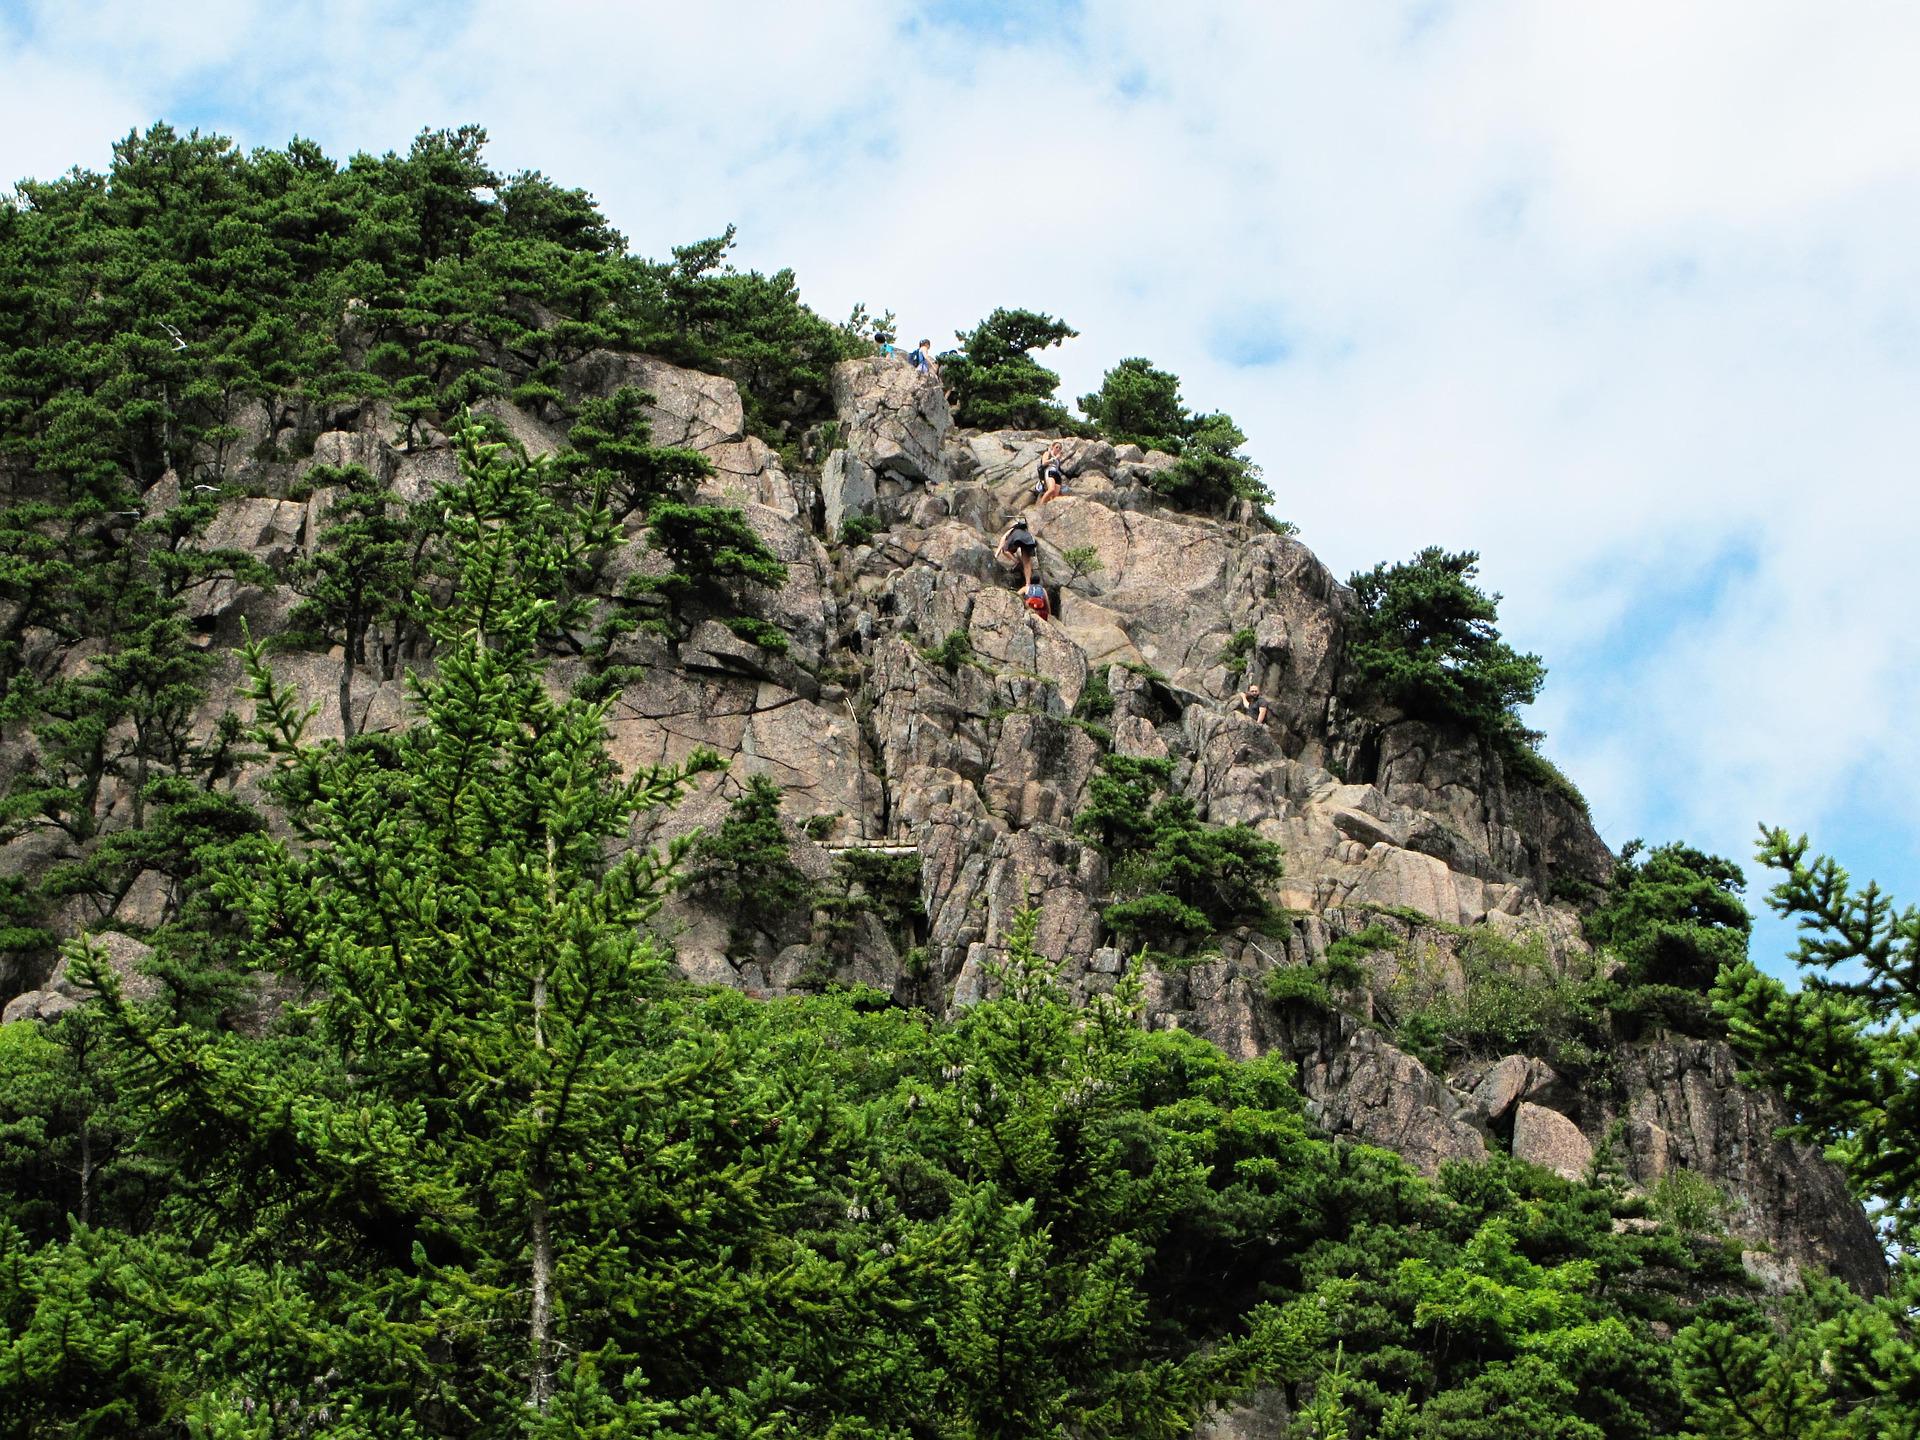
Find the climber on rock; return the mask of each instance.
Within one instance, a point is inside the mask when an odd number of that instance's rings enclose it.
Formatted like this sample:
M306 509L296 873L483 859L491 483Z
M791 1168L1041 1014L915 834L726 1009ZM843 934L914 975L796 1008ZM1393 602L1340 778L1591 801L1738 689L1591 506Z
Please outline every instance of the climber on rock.
M1056 440L1049 447L1038 468L1038 478L1031 490L1037 502L1042 505L1064 493L1065 468L1066 460L1063 442Z
M1018 563L1022 571L1022 591L1028 590L1034 583L1034 567L1037 554L1037 541L1029 529L1025 516L1017 516L1001 539L995 557L1002 563L1010 566Z
M938 380L938 367L932 356L930 339L923 338L916 349L909 353L909 363L925 377L932 380Z
M1269 714L1269 705L1261 693L1260 686L1256 683L1250 683L1245 690L1236 696L1233 708L1248 715L1256 724L1264 726L1267 722Z
M1047 591L1042 583L1035 581L1027 586L1025 592L1025 605L1040 620L1051 620L1051 607Z

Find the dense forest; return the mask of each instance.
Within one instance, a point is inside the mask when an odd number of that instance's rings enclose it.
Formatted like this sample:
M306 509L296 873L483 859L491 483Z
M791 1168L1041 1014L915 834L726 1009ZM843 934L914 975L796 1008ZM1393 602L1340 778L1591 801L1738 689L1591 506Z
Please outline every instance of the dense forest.
M577 403L561 376L590 350L641 352L734 380L753 432L801 466L831 412L829 369L891 337L887 318L828 322L801 303L795 277L730 268L731 233L639 259L583 192L486 167L480 129L423 133L407 153L334 162L307 141L255 152L159 125L118 145L111 170L24 184L0 209L0 741L7 748L0 962L17 981L59 966L82 1003L0 1028L0 1434L30 1436L1186 1437L1211 1410L1269 1393L1295 1438L1904 1440L1920 1431L1914 1245L1920 1201L1920 919L1777 831L1762 837L1777 909L1804 922L1801 989L1752 966L1738 869L1681 844L1627 851L1604 893L1585 896L1587 936L1622 968L1562 1013L1727 1037L1874 1207L1896 1267L1888 1293L1866 1297L1818 1274L1779 1294L1750 1280L1711 1186L1629 1187L1604 1147L1578 1182L1496 1155L1424 1176L1395 1154L1322 1135L1279 1056L1236 1062L1199 1037L1142 1026L1142 962L1078 1007L1023 916L987 998L944 1019L857 984L768 1000L688 984L651 920L676 884L733 885L733 907L782 903L779 839L741 802L736 830L652 850L631 837L724 762L711 752L623 774L607 753L608 714L637 634L682 635L708 617L772 654L786 642L752 600L786 571L733 510L695 495L705 459L652 441L637 393ZM1269 499L1230 416L1187 410L1173 375L1129 358L1071 414L1034 353L1072 333L1049 315L1002 309L959 337L946 366L960 423L1102 436L1176 457L1156 484L1166 505L1220 511ZM1482 733L1517 765L1534 752L1516 717L1544 671L1500 642L1469 556L1434 551L1357 576L1356 684ZM404 505L354 464L306 470L331 496L321 545L279 573L207 532L247 462L299 459L345 417L375 415L407 447L438 437L459 461L428 500ZM405 729L314 738L312 704L271 663L297 647L340 650L343 694L359 666L411 673ZM1139 844L1136 911L1207 907L1180 885L1242 863L1250 896L1277 858L1158 810L1170 839ZM137 971L65 931L61 915L158 871L174 898ZM246 582L289 588L292 622L224 666L182 599L197 587ZM558 455L530 456L482 403L509 404L568 430ZM608 588L608 558L641 535L661 561ZM1115 787L1092 830L1149 817ZM1453 1014L1411 1045L1504 1017ZM878 871L840 899L879 909Z

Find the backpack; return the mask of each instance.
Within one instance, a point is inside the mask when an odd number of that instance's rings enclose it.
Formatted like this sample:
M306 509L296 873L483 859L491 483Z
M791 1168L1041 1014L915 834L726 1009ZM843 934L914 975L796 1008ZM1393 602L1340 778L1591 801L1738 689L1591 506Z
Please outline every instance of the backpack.
M1036 582L1027 589L1025 596L1025 603L1030 610L1034 611L1037 617L1044 620L1050 619L1050 607L1045 587Z

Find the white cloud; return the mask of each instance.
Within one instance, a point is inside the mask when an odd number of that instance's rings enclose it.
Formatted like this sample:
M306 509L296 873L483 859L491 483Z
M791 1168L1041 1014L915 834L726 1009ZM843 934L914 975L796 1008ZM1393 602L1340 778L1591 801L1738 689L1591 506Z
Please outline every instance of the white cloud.
M402 148L423 125L487 123L501 167L533 166L592 191L647 253L741 222L744 263L796 267L809 298L833 316L864 299L939 341L1000 303L1049 309L1084 332L1057 357L1073 396L1122 355L1145 354L1182 375L1189 403L1230 410L1246 429L1288 516L1339 572L1434 543L1481 550L1512 634L1558 670L1540 714L1613 839L1672 831L1739 855L1759 815L1814 829L1853 816L1865 773L1910 810L1916 768L1903 730L1920 697L1920 654L1908 631L1920 342L1920 111L1910 103L1920 13L1897 3L1818 8L1776 0L1601 6L1287 4L1171 7L1149 0L1088 3L1079 21L1004 38L943 24L912 3L642 7L611 3L429 8L232 5L222 25L151 29L142 11L44 7L28 48L0 56L0 122L45 111L45 133L7 124L9 169L45 172L103 158L105 141L148 112L222 113L246 143L280 143L297 128L337 150ZM1284 330L1280 364L1234 366L1273 324ZM1675 596L1676 616L1649 615L1648 593ZM1726 584L1703 583L1742 555Z

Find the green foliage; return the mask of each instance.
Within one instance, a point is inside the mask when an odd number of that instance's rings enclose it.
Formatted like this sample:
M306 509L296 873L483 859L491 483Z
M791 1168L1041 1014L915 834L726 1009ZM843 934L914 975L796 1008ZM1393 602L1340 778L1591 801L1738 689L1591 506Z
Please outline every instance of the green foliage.
M1104 668L1095 667L1089 670L1085 684L1073 710L1073 717L1082 721L1096 723L1111 717L1114 710L1114 699Z
M961 349L939 355L942 380L952 395L955 424L982 429L1079 429L1055 399L1060 377L1032 359L1031 351L1052 347L1078 335L1067 323L1037 312L997 308L970 332L955 332Z
M675 619L688 626L704 614L725 616L752 603L751 585L776 588L785 584L789 571L747 521L743 511L735 507L660 500L648 512L647 531L649 543L669 561L666 574L640 577L634 583L638 591L663 597ZM774 627L759 620L744 637L769 649L784 650L784 644L767 640Z
M1275 966L1266 972L1262 983L1264 995L1278 1005L1305 1004L1324 1010L1335 1008L1325 973L1316 967L1304 965Z
M1328 944L1324 965L1328 978L1337 985L1352 986L1362 982L1365 974L1363 960L1379 952L1401 950L1403 943L1401 937L1381 924L1370 923L1358 931L1338 936Z
M1256 641L1256 634L1254 628L1246 627L1234 632L1216 657L1217 661L1231 668L1243 668L1253 651Z
M788 635L776 625L760 618L749 616L730 616L721 621L729 631L738 637L758 646L770 654L783 655L787 653L790 643Z
M1430 546L1406 564L1384 565L1349 577L1357 600L1347 644L1349 690L1392 705L1413 717L1462 727L1502 745L1508 754L1525 747L1526 733L1515 712L1536 697L1547 672L1537 656L1521 654L1501 640L1495 624L1500 596L1486 594L1473 585L1479 558L1474 552L1448 553Z
M1104 374L1099 392L1080 397L1078 408L1096 425L1103 436L1117 444L1128 444L1179 455L1190 427L1191 417L1180 400L1178 376L1156 369L1145 357L1125 358Z
M1692 1170L1677 1166L1661 1178L1648 1197L1649 1213L1686 1233L1720 1234L1725 1230L1732 1208L1728 1200L1712 1182Z
M882 526L877 516L857 514L843 519L839 539L841 545L851 548L870 543Z
M1096 546L1087 545L1070 547L1061 552L1061 562L1068 568L1069 574L1065 583L1069 585L1082 578L1102 571L1106 567Z
M568 435L569 452L562 459L578 490L593 503L606 505L616 523L635 511L646 516L659 500L686 500L699 481L712 473L712 464L696 450L652 445L648 410L655 402L652 394L624 385L608 396L582 402Z
M1280 1006L1302 1003L1327 1011L1336 1010L1336 994L1353 991L1366 983L1365 959L1382 951L1404 949L1402 938L1376 922L1356 932L1340 935L1329 943L1324 959L1316 964L1275 966L1267 971L1262 982L1265 996Z
M1203 512L1223 509L1237 499L1264 504L1273 496L1259 481L1259 469L1242 452L1246 437L1225 413L1198 414L1187 411L1179 396L1179 378L1155 367L1142 357L1126 358L1104 375L1100 391L1080 398L1079 406L1104 436L1117 444L1134 444L1180 457L1176 465L1154 473L1149 484L1181 508Z
M1627 964L1632 983L1667 985L1702 992L1712 987L1721 969L1744 962L1752 921L1741 899L1746 881L1734 863L1677 842L1646 850L1638 839L1624 846L1602 902L1582 919L1588 941L1609 948Z
M921 862L918 854L893 855L857 849L845 851L835 857L832 880L815 898L815 904L825 913L828 942L846 952L858 934L860 916L875 916L888 939L903 956L913 948L925 915L922 899Z
M351 739L353 722L351 687L355 669L368 663L368 636L379 624L395 622L395 632L382 657L382 676L392 677L391 652L398 647L400 627L413 615L420 547L416 542L416 522L404 513L397 498L361 466L315 467L307 476L315 487L337 489L322 515L322 526L312 553L295 561L287 583L304 598L288 618L288 629L276 638L281 645L341 646L343 659L339 705L346 734Z
M921 647L921 654L928 662L939 666L952 674L957 673L961 666L977 664L972 646L969 632L961 629L949 633L937 647Z
M803 930L812 907L813 885L791 860L791 849L779 819L781 789L764 775L753 775L729 807L727 818L713 832L703 835L692 849L685 884L689 892L732 920L730 954L750 955L755 935L775 939L798 928Z
M641 346L674 363L725 374L739 385L750 431L774 441L800 430L829 411L828 376L834 363L867 351L867 341L817 315L800 300L795 272L785 268L771 275L737 271L724 262L734 243L735 227L729 225L723 235L675 248L671 264L646 267L645 291L652 303Z
M1379 1008L1397 1043L1436 1070L1461 1057L1493 1058L1518 1051L1542 1056L1564 1072L1577 1074L1597 1066L1608 1042L1605 986L1578 971L1562 972L1550 958L1540 935L1513 941L1485 928L1475 928L1459 943L1459 959L1465 982L1464 996L1455 994L1438 972L1436 963L1413 951L1403 952L1399 977Z
M1686 1398L1686 1434L1699 1440L1900 1440L1920 1428L1920 1355L1916 1355L1913 1323L1915 1290L1910 1276L1893 1295L1865 1302L1832 1280L1815 1280L1774 1308L1739 1299L1712 1300L1675 1339L1675 1369Z
M890 310L879 316L872 316L864 302L858 302L840 328L851 340L865 345L878 346L892 343L899 337L895 314Z
M1911 1254L1920 1239L1920 1026L1920 909L1898 906L1872 882L1855 890L1846 871L1829 857L1809 859L1807 839L1763 827L1758 858L1783 876L1767 897L1771 909L1796 920L1800 938L1792 956L1804 979L1794 992L1748 963L1723 969L1713 991L1714 1006L1755 1079L1787 1096L1794 1121L1788 1133L1818 1144L1842 1166L1858 1195L1876 1201L1892 1243Z
M1246 825L1214 826L1200 821L1190 799L1162 794L1172 778L1172 762L1108 754L1089 783L1087 802L1075 821L1075 831L1093 841L1111 860L1113 900L1102 912L1102 921L1126 944L1144 946L1165 957L1183 957L1230 924L1262 920L1270 909L1260 889L1282 874L1281 849Z

